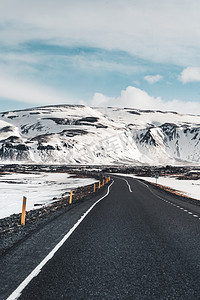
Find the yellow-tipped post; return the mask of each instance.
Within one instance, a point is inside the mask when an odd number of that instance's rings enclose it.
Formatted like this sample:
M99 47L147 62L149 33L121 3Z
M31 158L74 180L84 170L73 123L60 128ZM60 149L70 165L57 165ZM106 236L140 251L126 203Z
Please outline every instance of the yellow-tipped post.
M22 213L21 218L21 225L25 225L25 220L26 208L26 204L27 198L25 197L23 197Z
M94 183L94 185L94 192L95 194L95 189L96 187Z
M69 204L72 204L72 191L71 189L70 194Z

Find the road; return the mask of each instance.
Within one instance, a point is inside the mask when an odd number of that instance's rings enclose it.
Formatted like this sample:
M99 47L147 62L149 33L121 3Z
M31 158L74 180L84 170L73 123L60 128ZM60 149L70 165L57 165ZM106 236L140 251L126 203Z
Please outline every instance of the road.
M152 299L200 299L200 208L195 205L181 201L173 196L154 189L132 178L115 178L109 194L94 207L50 260L44 266L39 274L24 288L19 300L47 299ZM63 226L67 216L61 221L59 229ZM10 290L10 294L16 287L16 282ZM35 261L34 255L28 259ZM40 248L45 248L42 243ZM51 230L47 233L51 236Z

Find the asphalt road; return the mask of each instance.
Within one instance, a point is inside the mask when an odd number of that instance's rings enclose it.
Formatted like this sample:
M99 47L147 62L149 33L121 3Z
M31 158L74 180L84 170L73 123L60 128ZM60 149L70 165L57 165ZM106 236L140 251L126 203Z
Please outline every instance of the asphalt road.
M40 299L149 299L200 299L200 207L183 202L161 191L157 191L134 179L126 178L127 181L115 177L115 181L111 188L110 194L97 204L52 258L32 280L22 292L19 300ZM41 240L36 243L41 243L41 248L45 248L44 242ZM64 226L64 218L60 223L60 227ZM16 282L11 288L16 287ZM51 236L51 230L47 233ZM34 261L34 251L32 253Z

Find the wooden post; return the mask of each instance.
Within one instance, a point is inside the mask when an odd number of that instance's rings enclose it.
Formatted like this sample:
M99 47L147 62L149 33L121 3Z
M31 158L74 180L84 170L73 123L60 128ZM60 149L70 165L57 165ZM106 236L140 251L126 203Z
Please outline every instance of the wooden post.
M94 194L95 192L95 183L94 185Z
M22 210L21 221L21 225L25 225L25 221L26 207L26 203L27 199L24 195L23 200Z
M99 190L101 186L101 181L99 181Z
M70 197L69 204L73 203L72 202L72 189L70 192Z

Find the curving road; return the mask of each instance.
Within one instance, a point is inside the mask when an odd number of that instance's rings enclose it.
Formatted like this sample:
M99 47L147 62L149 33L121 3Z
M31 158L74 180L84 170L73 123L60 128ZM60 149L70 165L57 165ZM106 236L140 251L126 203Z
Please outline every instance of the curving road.
M46 264L38 275L24 288L19 300L47 299L159 299L200 299L200 207L186 202L166 193L152 188L134 179L114 177L114 183L111 187L108 195L95 206L50 260ZM59 223L59 231L63 226L63 233L67 216L67 213ZM37 244L41 242L41 248L45 248L43 240L38 233ZM10 295L17 286L16 282L9 291ZM29 273L33 270L33 263L30 263L31 267ZM53 230L48 232L48 236L53 234ZM33 256L28 259L38 260ZM85 210L85 206L78 208ZM27 247L31 248L31 242Z

